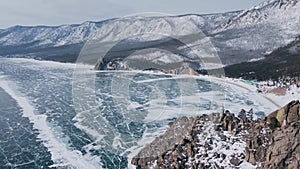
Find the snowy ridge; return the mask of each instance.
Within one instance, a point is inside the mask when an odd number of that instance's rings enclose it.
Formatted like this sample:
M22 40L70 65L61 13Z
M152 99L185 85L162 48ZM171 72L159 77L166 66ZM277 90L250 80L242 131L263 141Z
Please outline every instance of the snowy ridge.
M3 46L9 46L27 44L31 43L35 46L59 46L72 44L81 43L84 41L88 40L89 36L93 34L101 24L101 22L99 23L90 22L86 22L80 25L74 25L52 26L54 27L48 26L32 26L34 27L18 26L12 27L2 31L0 31L0 44Z
M157 32L176 35L179 32L174 32L174 25L184 24L186 21L190 21L198 27L206 27L208 22L210 26L215 26L213 22L209 22L210 18L219 18L218 16L212 15L207 15L203 17L199 15L184 15L186 16L172 17L129 17L98 22L86 22L82 24L76 25L48 26L35 26L31 27L23 26L16 26L0 31L0 45L5 46L9 46L34 43L34 46L59 46L82 43L92 38L98 38L107 41L112 41L121 36L125 38L127 34L133 32L136 34L143 34L149 32ZM219 14L220 18L226 18L226 14Z
M122 40L129 40L135 42L149 42L155 40L163 40L167 37L178 39L178 37L187 37L193 33L203 32L209 39L218 52L219 57L224 65L229 65L263 57L266 53L287 45L300 35L300 5L299 0L270 0L244 11L240 11L217 14L198 15L194 14L190 14L178 16L132 16L98 22L87 22L75 25L66 25L50 27L48 26L41 26L31 27L17 26L2 30L0 30L0 55L4 56L9 55L15 56L19 54L31 53L38 49L37 55L42 58L52 50L43 51L46 53L39 54L44 48L69 47L74 47L68 49L60 50L55 53L60 55L74 52L75 47L79 52L78 45L83 44L89 40L96 39L104 43L110 43ZM189 45L198 47L199 43L193 39ZM160 57L164 55L155 52L155 55ZM134 46L138 49L146 46ZM162 58L157 61L167 60Z
M225 24L223 28L228 28L239 27L265 22L271 22L279 24L282 20L287 21L294 21L293 18L298 18L298 22L300 18L300 9L299 0L270 0L260 4L249 9L244 11L232 19L226 24Z

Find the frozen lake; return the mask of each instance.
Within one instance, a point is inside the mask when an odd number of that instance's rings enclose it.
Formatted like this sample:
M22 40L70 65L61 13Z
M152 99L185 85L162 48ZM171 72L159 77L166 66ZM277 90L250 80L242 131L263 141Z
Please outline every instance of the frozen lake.
M219 112L226 108L237 114L242 109L248 110L253 107L255 113L270 112L277 108L265 99L242 88L206 77L175 76L148 72L97 72L84 68L81 73L77 65L22 59L0 59L0 131L5 134L0 136L0 167L9 168L15 166L23 169L36 167L41 168L81 168L85 167L92 168L99 168L103 167L112 169L130 168L130 159L144 145L165 131L168 123L181 116L194 116L205 113ZM73 73L79 70L78 74Z

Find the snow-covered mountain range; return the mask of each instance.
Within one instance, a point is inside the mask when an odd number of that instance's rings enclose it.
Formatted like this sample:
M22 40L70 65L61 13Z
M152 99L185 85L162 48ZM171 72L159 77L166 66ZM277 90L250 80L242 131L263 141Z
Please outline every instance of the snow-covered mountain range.
M0 30L0 55L5 56L17 56L21 57L25 56L46 58L49 56L55 56L69 54L73 57L77 55L85 42L91 39L100 39L107 42L114 41L124 38L129 34L145 34L151 32L165 34L172 36L185 35L187 26L183 26L180 30L177 25L184 25L188 22L192 27L196 27L207 35L218 52L223 64L227 65L262 57L266 53L287 45L300 35L300 5L299 0L270 0L252 8L246 10L219 14L197 15L191 14L179 16L130 17L114 19L98 22L86 22L82 24L73 25L51 26L16 26ZM136 38L136 42L144 42L149 40L142 38ZM190 44L197 45L196 41Z

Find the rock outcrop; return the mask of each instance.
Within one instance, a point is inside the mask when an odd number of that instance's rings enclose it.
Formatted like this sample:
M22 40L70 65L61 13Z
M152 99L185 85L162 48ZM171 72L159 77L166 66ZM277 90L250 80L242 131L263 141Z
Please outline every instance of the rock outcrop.
M245 155L246 153L246 160L254 164L259 164L261 168L268 169L287 168L289 169L300 168L300 135L299 131L300 127L300 105L299 101L293 101L284 107L272 113L264 119L259 122L255 123L251 128L248 140Z
M164 135L157 138L150 144L145 147L136 157L132 159L131 163L139 168L179 169L190 168L194 169L203 168L256 168L269 169L285 168L289 169L300 168L300 136L299 132L300 126L300 105L299 101L293 101L284 107L272 113L263 119L259 120L253 120L253 110L247 112L243 110L237 116L227 111L221 114L213 114L187 118L186 117L180 118L174 122L170 123L169 128Z

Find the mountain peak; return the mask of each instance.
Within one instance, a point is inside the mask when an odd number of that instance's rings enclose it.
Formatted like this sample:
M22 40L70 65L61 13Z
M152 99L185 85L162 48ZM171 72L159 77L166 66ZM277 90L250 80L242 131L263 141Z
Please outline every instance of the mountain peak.
M221 30L238 26L244 27L245 26L253 24L257 24L265 22L276 22L277 20L281 20L290 19L287 17L294 17L296 16L300 18L300 5L299 0L270 0L262 3L249 9L245 10L235 17L231 19L225 24L221 26Z
M258 5L253 7L252 9L259 9L267 7L278 8L280 8L278 9L288 7L296 5L299 1L300 0L268 0L270 1L266 1Z

